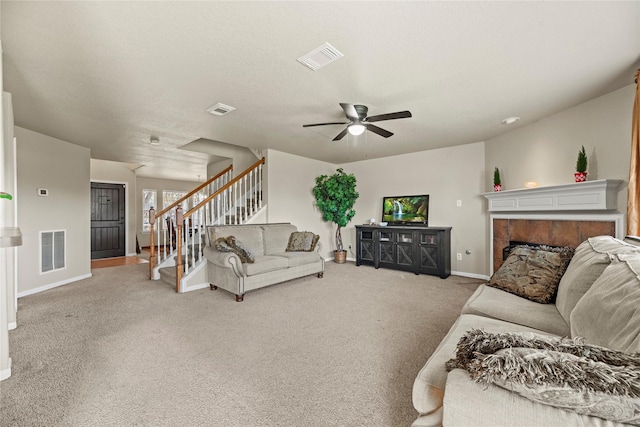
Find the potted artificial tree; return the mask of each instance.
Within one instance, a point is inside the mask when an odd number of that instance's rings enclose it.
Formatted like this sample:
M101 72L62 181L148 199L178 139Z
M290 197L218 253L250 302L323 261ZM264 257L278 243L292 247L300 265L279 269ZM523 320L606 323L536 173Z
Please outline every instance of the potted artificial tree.
M354 216L356 212L353 207L359 195L355 190L356 184L356 179L354 175L345 173L340 167L334 174L329 176L325 175L321 175L315 179L316 186L313 189L313 193L316 199L316 203L322 214L324 220L334 222L337 226L337 230L335 236L336 249L334 252L334 259L336 263L344 263L346 260L346 251L344 250L341 235L341 228L345 226Z
M587 175L587 166L588 162L587 157L584 146L582 146L578 154L576 165L576 171L574 174L575 182L585 182Z
M499 167L495 167L494 172L493 182L494 184L494 191L497 192L501 191L502 187L501 182L500 172L498 168Z

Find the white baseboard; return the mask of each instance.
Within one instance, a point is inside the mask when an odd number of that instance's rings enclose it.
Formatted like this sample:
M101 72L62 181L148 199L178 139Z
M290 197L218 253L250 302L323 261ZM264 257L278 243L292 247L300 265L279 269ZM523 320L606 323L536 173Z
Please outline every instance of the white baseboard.
M22 292L19 292L17 296L19 298L41 292L61 286L81 280L92 277L92 272L84 275L71 278L61 281L45 285L45 286L27 290Z
M11 375L11 366L12 362L11 358L8 358L8 363L9 367L0 371L0 381L4 380L10 377Z
M457 271L451 271L451 274L454 275L465 277L473 278L477 279L486 280L488 281L490 277L489 276L472 273L463 272Z
M182 289L182 293L193 291L201 289L209 288L211 284L207 283L202 283L200 284L192 285Z

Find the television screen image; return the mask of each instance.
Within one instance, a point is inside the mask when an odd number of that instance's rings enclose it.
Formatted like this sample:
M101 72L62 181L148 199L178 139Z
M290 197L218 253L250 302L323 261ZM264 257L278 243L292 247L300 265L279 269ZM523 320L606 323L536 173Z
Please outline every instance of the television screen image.
M418 195L414 196L383 197L383 209L382 222L387 222L391 225L396 224L412 224L428 226L429 195Z

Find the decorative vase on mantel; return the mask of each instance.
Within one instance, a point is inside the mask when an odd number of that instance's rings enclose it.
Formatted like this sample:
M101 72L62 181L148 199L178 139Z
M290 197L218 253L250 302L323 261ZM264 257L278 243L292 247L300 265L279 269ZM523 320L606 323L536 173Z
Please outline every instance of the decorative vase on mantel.
M587 179L587 172L575 172L574 174L575 180L575 182L585 182Z
M494 172L494 176L493 180L494 186L494 192L500 192L502 189L500 172L498 167L495 167Z
M587 177L587 163L588 165L587 157L584 146L582 146L578 153L576 165L576 171L574 174L575 182L585 182Z

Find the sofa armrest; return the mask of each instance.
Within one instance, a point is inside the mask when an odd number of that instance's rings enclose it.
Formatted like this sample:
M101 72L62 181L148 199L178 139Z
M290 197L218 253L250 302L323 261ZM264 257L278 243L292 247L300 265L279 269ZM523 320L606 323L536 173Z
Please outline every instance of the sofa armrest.
M232 269L234 273L237 277L241 277L245 276L244 271L242 267L242 263L240 259L235 253L231 252L222 252L215 249L211 247L205 247L203 251L204 257L211 263L219 267Z

